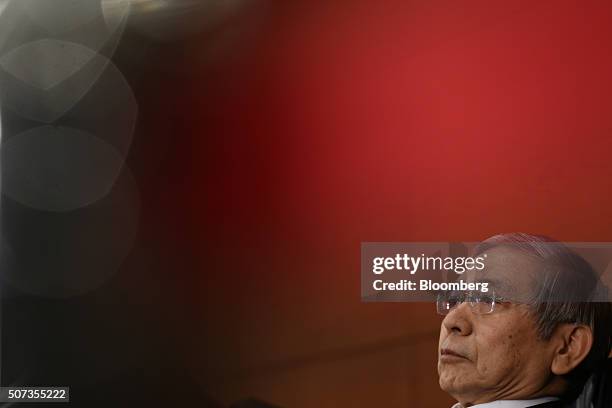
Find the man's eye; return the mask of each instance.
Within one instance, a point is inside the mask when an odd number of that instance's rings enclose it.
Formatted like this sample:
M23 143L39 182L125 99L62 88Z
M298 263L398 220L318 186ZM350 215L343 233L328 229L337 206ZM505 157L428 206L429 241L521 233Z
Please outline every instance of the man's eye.
M449 298L448 301L449 304L452 305L456 305L460 303L461 303L460 299L456 298Z
M464 297L464 293L454 291L449 293L448 294L449 299L461 299Z
M476 302L481 303L490 304L494 302L494 300L492 297L488 296L480 296L476 298Z

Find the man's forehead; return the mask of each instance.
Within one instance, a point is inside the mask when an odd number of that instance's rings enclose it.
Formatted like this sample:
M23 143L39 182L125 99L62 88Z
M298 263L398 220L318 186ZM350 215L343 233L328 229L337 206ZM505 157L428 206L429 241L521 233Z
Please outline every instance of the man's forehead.
M491 248L478 255L485 258L484 265L484 269L480 271L473 271L473 280L480 282L488 282L500 295L518 300L526 300L516 298L530 297L535 283L538 272L541 267L541 263L536 257L525 252L519 249L504 245Z

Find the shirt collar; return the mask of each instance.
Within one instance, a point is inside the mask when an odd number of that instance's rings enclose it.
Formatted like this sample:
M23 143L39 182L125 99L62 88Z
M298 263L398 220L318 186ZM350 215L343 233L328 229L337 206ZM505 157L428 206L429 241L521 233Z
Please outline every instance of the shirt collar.
M548 402L558 400L558 397L544 397L540 398L527 400L502 400L479 404L471 406L470 408L524 408L545 403ZM463 408L461 404L457 403L450 408Z

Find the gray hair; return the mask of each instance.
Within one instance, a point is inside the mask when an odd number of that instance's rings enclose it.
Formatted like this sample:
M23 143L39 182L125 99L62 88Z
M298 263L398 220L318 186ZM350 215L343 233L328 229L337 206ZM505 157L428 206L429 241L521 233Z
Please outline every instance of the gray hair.
M594 340L590 351L585 360L567 377L573 387L581 387L589 374L607 359L610 353L612 330L612 306L610 302L593 301L593 299L601 300L601 291L603 287L598 274L586 260L561 243L547 237L520 233L509 233L494 236L480 243L474 253L479 254L497 246L508 246L541 260L545 270L537 281L531 304L533 313L537 323L539 337L544 340L549 340L558 324L569 323L585 325L591 328Z

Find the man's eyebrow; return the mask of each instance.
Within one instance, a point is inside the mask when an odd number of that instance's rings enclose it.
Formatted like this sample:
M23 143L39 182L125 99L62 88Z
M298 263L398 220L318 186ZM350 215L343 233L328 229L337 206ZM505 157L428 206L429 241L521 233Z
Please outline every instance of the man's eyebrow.
M497 279L491 278L485 278L481 279L478 279L475 281L483 283L488 283L491 288L507 291L512 291L513 287L506 282L501 281Z
M509 289L512 287L502 281L495 278L489 278L485 277L481 278L475 277L471 281L475 283L486 283L490 286L488 287L499 288L504 288Z

